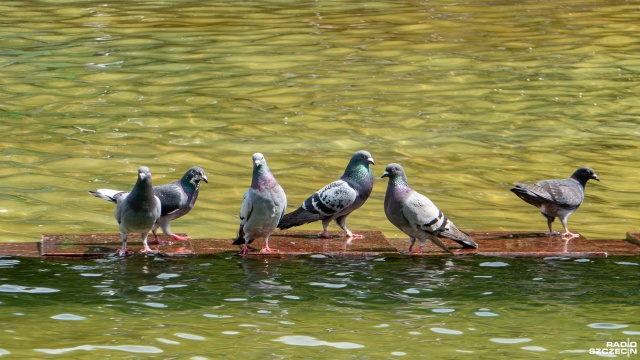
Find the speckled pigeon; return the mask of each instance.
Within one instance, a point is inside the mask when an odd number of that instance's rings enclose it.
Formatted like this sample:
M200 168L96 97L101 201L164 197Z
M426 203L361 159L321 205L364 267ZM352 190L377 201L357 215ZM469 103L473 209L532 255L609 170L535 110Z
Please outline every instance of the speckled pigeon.
M161 203L157 196L154 195L153 190L151 174L149 168L143 166L138 169L138 178L131 192L120 192L113 197L116 203L115 214L115 218L119 224L119 228L122 235L122 248L116 253L122 256L126 255L127 239L129 233L140 233L144 247L142 252L151 252L147 242L148 233L160 217L161 211ZM89 191L93 195L99 197L95 192Z
M184 237L172 233L170 229L170 222L189 213L194 206L198 196L200 187L200 180L208 182L207 176L202 168L195 166L186 172L180 180L167 184L153 187L154 194L160 199L162 208L161 217L153 227L152 231L155 243L161 243L157 234L158 227L162 228L163 232L176 240L182 241L190 239L188 236ZM88 192L94 196L116 203L116 198L127 192L118 190L104 189L99 189Z
M316 221L322 220L323 231L317 236L321 238L332 238L327 231L327 227L333 219L345 233L347 238L362 238L362 235L354 234L347 228L346 223L347 216L363 205L371 193L373 186L373 175L369 165L375 163L369 152L362 150L355 153L352 157L340 179L327 185L305 200L299 208L283 217L278 226L281 230Z
M581 167L574 172L570 178L566 179L559 179L547 180L532 184L515 183L514 187L509 189L524 201L539 208L542 214L547 220L549 231L548 235L555 235L560 234L552 232L552 224L556 217L560 219L565 232L560 235L564 236L575 237L580 236L570 232L567 227L567 222L568 216L575 212L582 203L584 199L584 191L587 181L591 179L599 181L599 178L593 169L588 167Z
M417 239L420 245L414 253L420 253L428 238L445 251L451 253L450 249L443 244L438 237L444 237L455 241L465 248L477 248L478 246L469 235L461 231L435 206L431 200L409 187L406 175L402 167L398 164L392 163L387 166L382 176L389 179L384 201L384 210L389 221L410 237L409 253Z
M256 153L252 156L253 164L253 169L251 186L244 194L240 214L240 224L238 235L233 244L240 245L242 243L243 247L239 254L246 255L249 251L248 244L252 242L257 238L263 238L265 242L265 246L260 252L271 252L268 242L270 236L276 228L285 211L287 204L286 194L275 178L268 166L262 153Z

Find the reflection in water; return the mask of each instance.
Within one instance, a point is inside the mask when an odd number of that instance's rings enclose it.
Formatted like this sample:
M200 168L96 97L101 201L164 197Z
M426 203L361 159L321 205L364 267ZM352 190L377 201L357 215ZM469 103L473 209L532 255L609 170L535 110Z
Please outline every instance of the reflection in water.
M580 351L599 346L603 336L612 338L636 336L639 328L628 320L638 317L636 277L637 259L557 259L543 260L475 258L393 259L376 260L332 259L296 259L290 260L231 258L192 259L161 259L137 257L107 262L103 260L76 260L72 263L23 259L3 269L3 289L16 288L27 289L46 288L58 291L0 291L0 303L5 310L0 317L4 325L2 350L17 357L38 357L34 352L80 356L117 355L122 352L161 354L162 358L177 356L205 356L222 351L234 359L260 355L267 348L284 356L312 357L326 347L342 351L348 356L370 356L383 353L401 352L414 357L424 353L426 346L435 357L448 358L460 351L500 358L502 347L526 342L528 347L509 347L507 356L527 357L526 352L543 348L552 353ZM82 276L89 271L102 276Z

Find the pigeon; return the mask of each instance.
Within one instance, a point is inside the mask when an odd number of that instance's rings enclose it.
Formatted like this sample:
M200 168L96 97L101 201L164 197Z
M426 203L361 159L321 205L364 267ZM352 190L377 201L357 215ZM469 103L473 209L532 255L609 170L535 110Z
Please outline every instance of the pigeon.
M208 183L208 179L203 169L199 167L195 166L186 172L180 180L167 184L153 187L154 194L160 199L162 212L160 218L152 228L152 232L154 236L154 243L162 243L157 234L158 227L162 228L163 232L175 240L184 241L191 238L187 236L183 237L170 232L170 222L187 214L194 206L199 193L200 185L201 180ZM116 203L116 199L126 193L125 191L106 189L98 189L95 191L88 191L91 195Z
M599 181L599 178L593 169L588 167L581 167L574 172L570 178L566 179L559 179L547 180L532 184L515 183L514 187L509 189L524 201L539 208L542 215L546 218L549 231L548 235L555 235L560 234L552 232L552 224L557 216L564 228L564 232L560 235L573 238L579 236L570 232L567 227L567 222L568 216L575 212L582 203L584 199L584 191L587 181L591 179Z
M242 244L244 248L238 253L245 256L249 251L248 245L257 238L264 237L265 245L260 252L273 252L268 243L269 237L274 231L283 215L287 205L286 195L283 189L278 183L268 166L262 153L256 153L252 156L253 164L253 169L251 186L244 194L240 214L240 224L238 235L233 244L238 245Z
M281 230L316 221L322 220L323 231L317 237L322 238L332 238L327 231L327 227L333 219L344 232L348 239L364 237L361 235L352 233L346 226L346 219L349 214L363 205L371 193L373 186L373 175L369 165L375 164L370 152L360 150L353 155L340 179L327 185L305 200L299 208L283 217L278 226Z
M151 176L149 168L143 166L138 169L138 178L131 192L120 192L113 197L116 203L115 213L115 217L118 223L122 238L122 247L116 254L122 256L126 256L127 238L129 233L140 233L144 247L142 252L151 252L147 242L148 233L155 225L161 215L161 203L158 197L154 195ZM90 191L91 194L98 197L94 192Z
M428 238L448 253L452 252L443 244L438 237L448 238L460 244L465 248L477 248L478 246L470 236L456 227L434 204L430 199L409 187L406 175L400 164L391 163L386 168L381 178L388 177L389 179L384 201L385 214L390 222L410 237L409 253L411 253L416 239L420 242L418 249L413 253L420 254Z

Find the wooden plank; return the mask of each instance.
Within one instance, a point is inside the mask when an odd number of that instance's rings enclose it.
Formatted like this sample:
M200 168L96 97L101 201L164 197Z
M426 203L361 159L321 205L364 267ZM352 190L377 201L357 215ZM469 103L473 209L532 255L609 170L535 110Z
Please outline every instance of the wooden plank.
M640 255L640 233L628 232L626 240L588 240L581 236L570 239L528 231L494 231L469 233L479 245L479 249L462 249L460 245L448 239L441 239L452 251L455 256L470 255L477 255L503 257L599 257L629 255ZM320 254L335 257L405 256L409 245L408 238L388 239L380 231L357 231L365 237L348 241L341 231L331 231L332 239L318 239L315 231L278 231L271 236L270 246L275 252L264 254L259 252L265 243L260 239L250 245L254 250L249 253L249 257L287 257ZM107 234L44 234L40 242L0 243L0 256L19 256L51 258L80 258L103 257L114 255L121 245L120 233L111 233ZM161 235L161 239L169 244L150 244L150 247L164 256L206 256L235 255L241 247L232 244L232 239L196 239L185 241L174 241L166 235ZM422 253L414 256L450 256L430 241L425 246ZM129 241L128 248L138 255L142 247L141 240Z

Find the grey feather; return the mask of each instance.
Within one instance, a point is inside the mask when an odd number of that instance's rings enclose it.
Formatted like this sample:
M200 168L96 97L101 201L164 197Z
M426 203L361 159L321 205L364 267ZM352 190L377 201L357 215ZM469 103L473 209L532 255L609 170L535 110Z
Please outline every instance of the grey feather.
M244 193L240 214L240 224L237 237L232 244L243 244L240 254L246 254L249 250L247 245L252 242L257 238L263 238L265 241L265 247L261 250L266 253L271 251L268 244L269 237L275 230L286 209L287 203L286 194L275 178L268 166L264 157L261 153L257 153L252 156L253 164L252 183L248 190Z
M543 181L533 184L515 183L515 186L510 190L523 200L528 203L539 208L543 216L547 219L547 223L549 230L549 234L554 234L552 230L552 224L555 218L559 218L565 230L564 235L578 236L569 231L567 227L568 216L577 210L584 200L584 192L587 181L591 179L599 181L599 178L593 169L588 167L581 167L574 172L570 178L566 179L556 179Z
M420 252L428 238L447 252L451 252L437 237L444 237L453 240L467 248L477 248L478 246L469 235L459 230L435 205L430 199L410 188L403 168L398 164L391 163L387 166L382 177L388 177L389 179L384 201L384 208L386 216L391 223L410 237L410 253L416 239L420 242L419 249L415 252Z
M162 228L163 232L168 235L177 240L185 240L190 237L182 237L172 233L170 227L170 222L189 213L194 206L199 194L200 186L200 181L204 181L208 183L208 179L203 169L199 167L194 166L185 173L181 179L168 184L153 187L154 194L160 199L162 211L161 216L151 230L157 243L159 240L157 233L157 228ZM99 198L116 203L118 198L129 193L124 191L105 189L98 189L95 191L89 191L90 194Z
M346 217L365 203L372 191L373 185L373 176L370 166L374 161L369 152L362 150L355 153L352 157L340 179L327 185L306 199L299 208L283 217L278 226L281 230L320 220L322 220L323 232L318 235L322 237L330 237L327 231L327 227L331 221L335 220L349 238L362 236L353 234L346 226Z
M143 252L151 251L147 242L148 233L160 217L161 211L161 203L157 196L154 195L152 183L151 174L147 167L140 167L138 170L138 178L131 192L127 193L121 192L112 195L116 203L116 206L114 214L119 226L122 237L122 247L117 254L126 255L127 238L129 233L140 233L144 247Z

